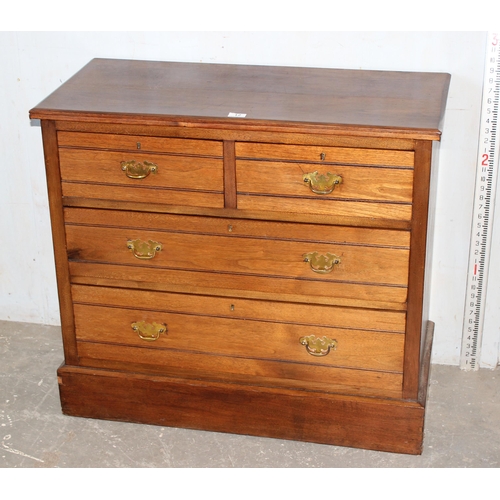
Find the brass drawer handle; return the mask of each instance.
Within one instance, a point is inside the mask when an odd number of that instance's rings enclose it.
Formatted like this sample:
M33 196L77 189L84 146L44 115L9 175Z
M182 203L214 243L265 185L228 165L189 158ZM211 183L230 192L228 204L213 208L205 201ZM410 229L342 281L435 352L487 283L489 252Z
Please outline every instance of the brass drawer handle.
M299 340L300 344L304 345L307 351L310 355L317 356L324 356L328 355L331 349L335 350L337 346L337 341L324 336L321 338L317 338L313 335L302 337Z
M146 177L151 173L156 174L159 167L154 163L146 161L142 162L137 162L134 160L131 161L125 161L121 162L121 166L122 170L126 173L126 176L132 179L142 179Z
M131 324L132 330L138 333L139 338L143 340L149 341L153 341L157 340L162 333L166 333L167 329L166 324L152 323L148 323L144 321L139 321Z
M157 252L162 251L162 245L154 240L143 241L139 239L134 240L127 240L127 248L132 251L134 257L145 260L154 258Z
M333 271L334 266L340 264L340 257L334 254L328 253L324 255L317 252L311 252L304 255L304 262L308 262L312 271L316 273L323 274L327 274Z
M316 170L315 172L307 173L303 175L303 182L308 183L310 188L313 193L318 194L324 195L329 194L334 190L336 185L342 184L342 177L338 175L333 174L329 172L326 175L320 174Z

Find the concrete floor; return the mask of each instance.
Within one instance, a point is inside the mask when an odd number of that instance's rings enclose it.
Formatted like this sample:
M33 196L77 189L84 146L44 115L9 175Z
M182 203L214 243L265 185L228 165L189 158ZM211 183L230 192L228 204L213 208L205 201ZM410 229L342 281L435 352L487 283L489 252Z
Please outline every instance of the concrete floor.
M147 468L151 467L174 468L355 468L463 468L496 468L500 466L500 370L482 370L478 372L463 372L456 367L433 365L426 421L424 451L421 456L411 456L272 439L68 417L61 414L56 377L56 370L63 360L59 327L0 321L0 468Z

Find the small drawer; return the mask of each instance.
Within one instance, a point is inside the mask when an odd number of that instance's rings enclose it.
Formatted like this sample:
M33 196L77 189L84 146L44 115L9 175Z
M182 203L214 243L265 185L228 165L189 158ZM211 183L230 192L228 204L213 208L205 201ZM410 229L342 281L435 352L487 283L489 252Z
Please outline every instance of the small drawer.
M76 132L58 131L58 144L60 148L70 147L98 149L103 150L116 150L134 152L151 152L186 155L222 157L223 151L222 141L216 141L192 139L140 136L116 134L107 134Z
M321 165L292 162L275 162L244 160L238 160L236 164L238 184L237 189L239 195L266 195L270 196L307 198L320 200L329 199L363 201L393 202L411 204L412 200L413 178L413 170L403 169L338 165ZM307 209L306 202L302 202Z
M133 153L76 149L61 149L59 153L63 196L123 201L127 201L210 207L223 208L223 159L211 158L154 154L150 153Z
M407 151L268 144L238 143L236 150L237 206L243 210L286 214L294 213L328 217L393 220L407 226L411 222L412 213L414 152Z

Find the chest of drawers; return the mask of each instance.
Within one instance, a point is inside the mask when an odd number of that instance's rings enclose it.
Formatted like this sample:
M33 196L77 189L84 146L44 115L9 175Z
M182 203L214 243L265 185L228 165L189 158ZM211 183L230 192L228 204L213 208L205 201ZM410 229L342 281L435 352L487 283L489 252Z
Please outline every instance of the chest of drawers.
M439 140L450 75L435 74L174 63L95 59L31 111L30 117L41 120L49 194L65 359L58 372L62 411L69 415L247 434L414 454L421 452L433 325L427 317L426 262L429 258L432 207L432 151Z

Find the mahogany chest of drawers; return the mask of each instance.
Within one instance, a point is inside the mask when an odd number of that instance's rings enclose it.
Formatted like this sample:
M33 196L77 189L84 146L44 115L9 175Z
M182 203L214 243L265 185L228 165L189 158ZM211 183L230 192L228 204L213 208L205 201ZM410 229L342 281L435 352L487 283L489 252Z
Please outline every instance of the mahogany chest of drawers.
M427 319L426 262L429 258L433 144L439 141L450 76L440 74L154 62L95 59L35 108L29 116L41 120L60 304L65 360L58 372L62 411L70 415L282 438L416 454L421 452L433 323Z

